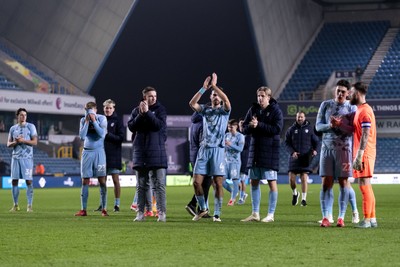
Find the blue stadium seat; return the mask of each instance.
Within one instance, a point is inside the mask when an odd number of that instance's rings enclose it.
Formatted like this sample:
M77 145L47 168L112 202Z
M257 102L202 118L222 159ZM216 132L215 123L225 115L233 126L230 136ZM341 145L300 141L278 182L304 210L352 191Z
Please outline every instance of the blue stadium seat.
M379 91L379 94L372 94L373 98L379 99L396 98L400 98L400 62L399 58L400 52L400 33L398 33L395 38L393 43L381 64L372 81L369 87L370 92L374 91L375 92Z
M80 161L75 159L69 158L53 158L48 156L47 153L35 147L34 150L34 165L40 162L45 166L46 173L51 174L57 173L70 174L80 174ZM3 144L0 144L0 156L3 160L7 162L11 162L11 157L12 149Z
M27 61L21 58L21 56L0 42L0 50L1 50L9 56L17 61L25 67L34 73L35 73L50 84L50 85L54 84L58 84L58 82L53 79L45 74L43 71L37 69L37 68ZM9 89L16 90L23 90L15 84L14 84L10 86L2 86L2 84L0 84L0 89L6 89L11 90ZM63 93L65 94L69 93L67 89L66 91L64 87Z
M356 22L334 23L326 23L323 27L286 86L279 98L281 100L298 100L298 96L300 92L305 91L301 81L306 81L308 91L312 91L318 88L321 83L325 83L333 71L341 70L346 71L351 71L355 69L358 64L364 68L372 56L390 25L389 21L375 21L373 22ZM296 93L285 93L288 88Z

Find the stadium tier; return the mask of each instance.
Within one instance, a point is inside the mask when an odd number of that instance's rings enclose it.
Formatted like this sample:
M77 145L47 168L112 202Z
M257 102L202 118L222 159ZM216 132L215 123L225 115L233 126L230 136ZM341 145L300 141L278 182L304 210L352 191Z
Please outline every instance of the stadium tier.
M400 169L400 159L397 154L397 152L400 148L400 138L377 138L377 156L375 164L375 173L399 173Z
M80 161L75 159L69 158L53 158L48 156L47 153L35 147L34 152L34 165L41 163L45 166L45 174L54 174L58 173L67 174L80 174ZM11 157L12 149L3 144L0 144L0 157L6 162L11 162Z
M53 94L54 93L63 94L69 94L68 90L62 86L59 85L59 83L33 65L31 63L24 59L17 53L1 42L0 43L0 50L2 51L9 56L40 77L48 83L52 89ZM15 89L11 87L13 86L9 86L7 87L3 86L1 82L0 83L0 88L3 89ZM22 89L17 86L16 87L17 91Z
M0 89L13 90L21 90L21 88L14 82L2 74L0 72Z
M395 38L389 50L376 73L369 87L369 98L380 99L387 99L400 98L400 37L400 33L398 33Z
M372 22L356 22L334 23L325 23L315 40L290 79L279 98L281 100L298 100L301 92L312 92L316 90L318 86L326 83L333 71L354 71L359 64L363 70L367 65L390 25L389 21L376 21Z

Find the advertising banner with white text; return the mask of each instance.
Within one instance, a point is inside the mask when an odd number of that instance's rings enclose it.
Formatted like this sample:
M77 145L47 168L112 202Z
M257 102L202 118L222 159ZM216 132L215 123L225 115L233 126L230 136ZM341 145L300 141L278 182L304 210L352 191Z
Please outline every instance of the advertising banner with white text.
M37 113L54 114L77 115L82 115L85 104L90 101L95 101L95 98L91 96L77 96L67 95L49 94L28 92L24 91L19 92L4 90L0 90L0 111L14 111L21 107L26 107L31 112Z

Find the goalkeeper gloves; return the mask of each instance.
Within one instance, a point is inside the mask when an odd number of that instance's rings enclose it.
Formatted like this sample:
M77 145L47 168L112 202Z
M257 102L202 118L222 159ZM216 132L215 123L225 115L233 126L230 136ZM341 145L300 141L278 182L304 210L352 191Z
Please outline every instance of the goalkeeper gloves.
M363 159L364 150L358 150L357 153L356 157L353 162L353 165L352 166L354 170L361 171L363 170L362 157Z

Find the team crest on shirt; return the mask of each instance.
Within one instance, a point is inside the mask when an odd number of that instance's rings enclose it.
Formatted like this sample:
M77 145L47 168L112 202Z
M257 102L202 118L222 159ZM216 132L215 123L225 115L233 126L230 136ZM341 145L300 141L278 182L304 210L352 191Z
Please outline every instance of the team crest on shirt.
M305 133L308 133L310 131L307 129L305 129Z
M113 121L111 124L111 127L114 127L115 123Z

